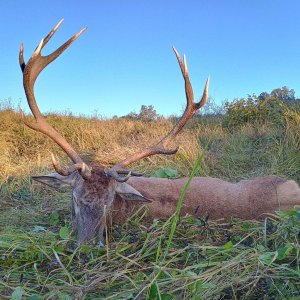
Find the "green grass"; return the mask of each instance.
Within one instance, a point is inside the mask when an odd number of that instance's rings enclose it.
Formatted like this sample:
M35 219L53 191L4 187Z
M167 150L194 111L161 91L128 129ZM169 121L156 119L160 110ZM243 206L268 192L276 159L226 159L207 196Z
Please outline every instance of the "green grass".
M205 223L201 220L187 216L179 221L171 241L169 235L172 223L167 225L157 220L147 226L140 220L132 219L122 226L115 226L112 231L108 247L100 249L87 245L77 247L72 237L59 235L60 225L65 227L64 218L55 225L36 226L27 231L2 234L0 240L1 261L0 274L0 290L3 298L9 298L18 287L29 299L70 299L79 295L85 299L236 299L282 299L300 296L299 246L297 236L297 225L299 230L300 215L295 210L280 216L270 216L263 222L233 220L227 224ZM169 249L165 250L170 240Z
M101 249L88 245L77 247L70 225L70 192L60 193L30 181L30 175L44 174L52 170L49 153L53 151L61 157L63 163L69 163L63 153L49 140L25 127L16 113L9 105L0 109L0 237L0 299L15 299L299 299L300 295L300 213L296 210L270 215L263 221L233 219L229 222L224 223L198 219L190 216L179 218L178 213L184 197L184 190L178 204L177 213L167 221L155 220L150 224L140 217L134 216L121 226L116 224L109 233L107 246ZM278 175L300 182L300 115L286 115L286 126L280 128L268 123L256 125L246 124L235 131L230 131L221 126L221 119L195 119L178 138L175 145L180 145L180 151L174 156L156 156L136 163L133 168L151 175L161 169L175 169L179 175L213 176L232 181L264 175ZM115 163L140 148L156 141L172 127L172 120L161 120L149 123L120 119L107 120L52 114L47 118L87 160L109 165Z

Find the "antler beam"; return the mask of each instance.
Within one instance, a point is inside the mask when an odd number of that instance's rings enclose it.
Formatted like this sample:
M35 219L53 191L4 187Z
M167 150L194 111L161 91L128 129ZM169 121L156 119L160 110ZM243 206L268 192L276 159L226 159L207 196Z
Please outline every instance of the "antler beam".
M79 170L81 174L85 179L89 177L91 172L90 168L86 165L78 154L66 140L66 139L57 132L47 121L40 111L36 102L34 92L34 85L37 78L44 68L53 61L65 51L87 28L85 27L52 53L46 56L42 56L41 52L44 47L49 41L63 22L63 18L39 44L26 65L23 57L24 49L23 43L20 47L19 58L20 67L23 73L23 84L29 106L37 123L30 123L22 113L24 123L32 129L40 132L51 138L56 143L61 147L73 162L75 165L67 170L62 170L58 165L53 155L52 157L52 161L55 168L61 175L69 174L73 170Z

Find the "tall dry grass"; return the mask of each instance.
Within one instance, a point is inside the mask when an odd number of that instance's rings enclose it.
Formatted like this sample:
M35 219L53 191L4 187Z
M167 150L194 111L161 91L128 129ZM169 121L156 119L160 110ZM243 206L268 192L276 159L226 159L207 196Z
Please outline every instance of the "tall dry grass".
M197 175L218 177L234 181L239 179L272 174L294 179L300 182L300 127L299 114L291 112L286 118L286 127L282 128L269 124L246 124L233 133L222 127L220 120L207 122L203 119L195 118L180 134L171 147L180 146L178 153L172 156L156 155L140 161L131 167L150 176L156 169L169 168L176 169L180 175L187 176L190 172L195 161L200 155L204 155L203 166ZM151 122L125 119L117 119L101 120L94 118L77 117L69 115L48 114L47 119L71 144L84 158L89 163L95 162L107 166L112 165L139 150L160 140L173 126L175 120L163 119ZM59 147L52 141L42 134L35 132L24 125L20 116L12 108L0 109L0 157L1 161L0 170L1 181L5 181L9 178L43 172L44 169L51 169L50 152L56 153L63 163L68 164L69 160Z

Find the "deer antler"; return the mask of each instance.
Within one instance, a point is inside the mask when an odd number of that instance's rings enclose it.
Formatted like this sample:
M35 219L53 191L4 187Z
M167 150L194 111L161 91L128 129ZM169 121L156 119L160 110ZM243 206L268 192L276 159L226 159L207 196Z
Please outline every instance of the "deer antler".
M117 169L122 169L126 167L134 162L146 157L151 156L157 154L165 154L170 155L175 154L178 150L178 148L174 149L167 149L168 146L181 130L187 122L195 113L199 109L206 103L208 96L209 80L209 76L206 82L202 98L198 103L194 103L194 96L192 86L189 77L186 56L183 57L183 63L179 54L175 48L173 47L176 56L185 82L185 89L187 104L185 110L183 114L179 120L169 133L162 139L158 143L148 147L118 163L113 168Z
M51 138L56 143L61 147L73 162L75 164L66 170L60 168L53 155L52 156L52 160L55 170L62 175L66 176L79 169L81 175L84 179L88 179L91 175L91 169L86 165L78 154L65 139L65 138L58 133L47 121L40 111L36 102L34 92L34 85L38 76L45 67L53 61L67 49L87 28L85 27L52 53L46 56L41 56L41 51L55 33L63 21L63 18L39 44L26 65L23 57L24 47L22 43L20 47L19 58L20 67L23 73L23 84L29 106L35 118L36 123L30 123L22 113L24 123L32 129L40 132Z

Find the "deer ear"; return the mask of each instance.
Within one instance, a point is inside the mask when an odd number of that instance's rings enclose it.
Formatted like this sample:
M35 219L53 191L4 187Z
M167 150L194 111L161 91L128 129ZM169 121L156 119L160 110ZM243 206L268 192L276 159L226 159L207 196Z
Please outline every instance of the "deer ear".
M41 176L32 176L31 178L36 181L41 182L39 183L45 184L53 188L61 191L72 188L74 186L76 177L74 174L74 173L68 176L63 176L57 173L50 173L52 174Z
M149 202L147 203L152 202L151 200L145 197L135 189L133 187L126 183L118 183L116 189L116 193L123 199L129 201L136 201Z

